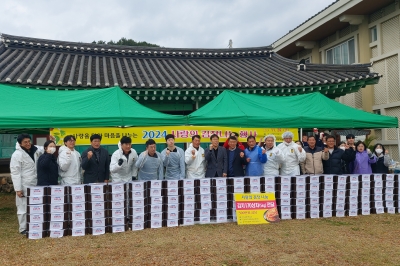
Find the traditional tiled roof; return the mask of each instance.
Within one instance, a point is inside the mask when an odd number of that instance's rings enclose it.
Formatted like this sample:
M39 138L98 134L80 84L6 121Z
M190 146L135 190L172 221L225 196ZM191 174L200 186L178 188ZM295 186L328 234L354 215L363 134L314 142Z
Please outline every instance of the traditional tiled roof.
M366 85L378 83L379 75L370 71L370 64L346 65L329 65L303 64L283 57L273 52L271 46L251 48L217 49L190 49L147 47L115 46L39 39L2 34L0 46L0 82L4 83L51 88L80 88L85 89L99 87L119 86L131 92L136 90L187 91L211 91L227 89L244 90L248 89L252 92L267 95L291 95L320 90L332 98L352 92Z

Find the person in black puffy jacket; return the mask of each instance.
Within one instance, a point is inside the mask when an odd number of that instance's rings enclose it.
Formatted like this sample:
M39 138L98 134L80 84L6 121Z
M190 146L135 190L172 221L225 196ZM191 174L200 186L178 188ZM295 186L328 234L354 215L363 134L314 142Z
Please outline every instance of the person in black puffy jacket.
M335 137L333 136L328 136L326 137L326 141L327 147L323 149L325 153L329 153L329 157L327 160L323 160L323 164L324 174L333 174L340 175L345 173L343 173L342 164L342 160L346 162L346 164L350 162L354 161L355 157L354 153L347 147L345 150L340 149L335 146Z
M54 155L53 155L56 150L56 146L54 141L49 140L44 143L44 153L39 158L37 162L37 179L38 177L37 185L40 186L58 185L58 167L56 159Z
M389 151L385 149L385 148L382 144L378 143L374 146L374 154L377 158L377 162L371 165L372 171L374 173L385 173L385 174L389 173L389 169L388 167L390 164L391 159L389 155Z

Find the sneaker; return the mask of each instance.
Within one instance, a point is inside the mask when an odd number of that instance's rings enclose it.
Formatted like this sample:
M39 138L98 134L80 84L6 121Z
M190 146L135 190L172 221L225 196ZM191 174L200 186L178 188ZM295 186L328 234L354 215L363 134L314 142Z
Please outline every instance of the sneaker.
M25 235L29 234L28 233L28 232L29 231L25 230L21 232L20 233L20 234Z

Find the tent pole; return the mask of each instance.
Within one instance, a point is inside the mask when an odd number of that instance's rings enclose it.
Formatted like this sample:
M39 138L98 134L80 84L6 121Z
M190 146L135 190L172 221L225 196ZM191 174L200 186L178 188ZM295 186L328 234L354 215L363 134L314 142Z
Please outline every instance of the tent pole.
M398 126L397 129L397 143L398 147L399 157L400 157L400 130ZM400 158L399 159L400 162Z
M299 141L302 142L303 130L303 128L300 128L300 132Z

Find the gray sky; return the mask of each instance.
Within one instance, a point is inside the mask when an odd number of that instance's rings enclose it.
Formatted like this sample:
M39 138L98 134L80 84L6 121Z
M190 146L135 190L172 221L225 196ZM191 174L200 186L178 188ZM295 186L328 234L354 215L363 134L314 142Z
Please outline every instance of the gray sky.
M145 41L166 47L187 48L226 48L230 39L233 39L233 47L252 47L269 45L333 2L334 0L190 0L151 0L141 1L133 0L129 1L79 0L60 1L46 0L1 0L0 9L0 32L15 35L58 40L83 42L118 40L122 37L130 38L139 41Z

